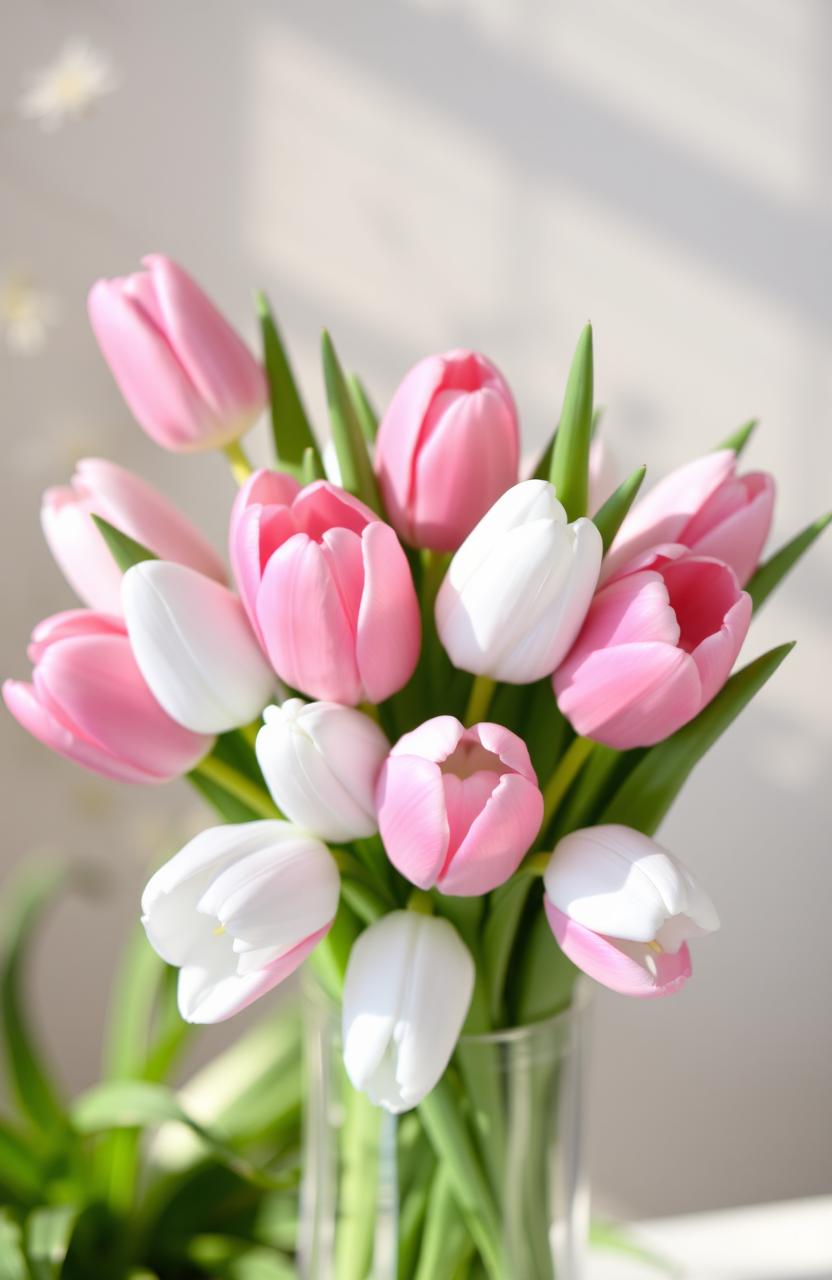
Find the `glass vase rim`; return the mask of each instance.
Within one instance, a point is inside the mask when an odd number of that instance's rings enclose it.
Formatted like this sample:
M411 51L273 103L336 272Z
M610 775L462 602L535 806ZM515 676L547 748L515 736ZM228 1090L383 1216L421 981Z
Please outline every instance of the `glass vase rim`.
M592 984L580 978L576 983L570 1003L549 1016L531 1022L480 1032L461 1034L458 1044L472 1047L526 1042L555 1033L585 1013L591 1002ZM308 966L304 966L301 977L301 991L304 999L315 1003L331 1015L340 1014L341 1003L327 992L312 970Z

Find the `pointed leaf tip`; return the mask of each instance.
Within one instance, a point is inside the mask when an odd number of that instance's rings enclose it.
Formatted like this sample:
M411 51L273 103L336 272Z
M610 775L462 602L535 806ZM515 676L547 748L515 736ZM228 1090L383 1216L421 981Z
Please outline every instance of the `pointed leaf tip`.
M263 359L269 390L273 437L278 466L299 479L305 450L310 447L318 454L318 446L291 365L289 358L267 296L262 290L255 296L262 337Z
M322 360L333 442L336 449L344 489L360 499L382 516L383 510L377 483L358 413L339 359L328 331L324 328L321 339Z
M751 418L721 443L715 447L714 452L730 449L739 457L759 424L758 418Z
M159 559L154 553L140 543L111 524L105 519L93 513L92 517L94 522L101 533L118 567L124 572L135 565L145 561Z
M832 511L814 521L759 566L747 584L745 589L751 597L754 612L756 612L772 592L797 563L832 521Z
M587 513L589 454L592 434L594 365L592 327L588 323L581 332L572 362L566 388L560 420L554 440L549 477L571 521Z
M646 474L646 465L641 465L612 494L593 517L593 521L601 534L604 552L608 550L633 503L640 489Z

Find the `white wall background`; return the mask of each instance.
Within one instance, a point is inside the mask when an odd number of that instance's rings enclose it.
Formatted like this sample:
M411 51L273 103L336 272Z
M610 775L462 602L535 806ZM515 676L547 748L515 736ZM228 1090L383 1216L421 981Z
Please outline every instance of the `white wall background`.
M143 252L159 248L184 261L248 333L251 289L271 291L319 422L324 414L315 351L323 323L382 404L406 368L422 354L456 344L482 348L501 365L517 393L529 442L539 442L557 411L571 349L582 322L592 317L607 435L626 470L647 459L655 475L711 445L753 413L764 420L751 460L777 472L781 493L775 541L829 506L832 489L832 5L821 0L568 0L376 0L227 4L214 0L0 0L0 278L23 266L61 300L61 319L41 354L24 360L0 349L2 433L0 548L3 587L2 672L22 676L30 626L72 601L38 536L38 494L87 453L110 455L146 473L222 540L232 485L219 458L181 459L158 452L130 421L85 324L84 295L94 277L131 270ZM599 997L592 1086L593 1168L600 1199L625 1212L652 1214L827 1191L832 1183L830 744L830 541L817 549L756 623L748 652L794 637L800 645L762 697L701 768L665 827L665 840L702 875L722 911L723 933L695 950L696 978L676 1000L643 1004ZM45 752L2 716L4 868L47 845L101 868L99 897L68 902L47 929L36 973L36 999L45 1034L72 1088L93 1078L110 971L118 945L133 918L146 860L203 819L183 787L140 793L98 782ZM80 34L110 55L123 83L92 117L48 136L15 113L23 78Z

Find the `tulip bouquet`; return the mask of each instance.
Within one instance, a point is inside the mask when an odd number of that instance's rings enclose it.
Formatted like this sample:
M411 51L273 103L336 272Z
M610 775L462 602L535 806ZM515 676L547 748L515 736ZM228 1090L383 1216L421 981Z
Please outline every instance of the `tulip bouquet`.
M373 1266L378 1171L369 1151L380 1113L414 1113L400 1122L397 1241L391 1276L534 1279L553 1276L542 1094L511 1096L493 1063L463 1053L465 1040L544 1022L570 1006L580 972L625 995L656 998L679 990L692 974L688 942L718 928L716 909L690 872L652 837L691 769L775 670L790 646L785 644L730 675L756 609L826 524L820 519L761 564L775 496L771 476L737 471L753 424L660 482L637 503L643 466L600 502L590 494L596 463L592 331L580 335L554 436L521 480L518 420L508 383L485 357L462 350L422 359L403 380L379 422L361 381L346 375L326 334L322 354L334 453L320 450L267 302L261 297L262 366L181 267L154 255L139 275L96 283L89 298L94 333L134 416L154 440L173 451L224 448L240 487L230 511L229 556L233 586L212 547L158 492L110 462L83 461L69 486L45 494L42 524L51 549L85 606L41 622L32 639L33 683L5 683L6 705L29 732L77 763L112 778L144 785L187 775L222 816L153 874L142 897L142 919L151 946L178 971L178 1010L190 1023L225 1020L282 982L308 958L322 988L341 1010L345 1108L333 1264L338 1280L362 1280ZM238 439L268 404L273 422L274 468L252 471ZM314 1250L301 1259L305 1274L331 1274ZM524 1134L520 1163L507 1157L511 1132Z

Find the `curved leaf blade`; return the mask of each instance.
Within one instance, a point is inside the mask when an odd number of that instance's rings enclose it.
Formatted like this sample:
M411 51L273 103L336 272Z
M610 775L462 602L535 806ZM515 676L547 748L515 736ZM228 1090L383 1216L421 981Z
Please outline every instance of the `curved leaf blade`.
M22 988L29 944L44 912L67 882L68 874L64 867L56 865L41 865L27 868L7 891L0 931L2 958L0 962L0 1000L7 1075L12 1089L22 1109L39 1129L52 1137L65 1126L66 1116L57 1088L48 1071L26 1013L28 1003Z
M602 538L604 553L608 551L619 529L637 496L646 474L646 466L641 466L632 473L612 494L593 517L593 521L601 534Z
M593 414L593 340L591 325L587 324L579 338L569 375L560 419L554 441L549 478L571 521L586 514L588 502L588 476Z
M69 1248L74 1228L81 1211L74 1205L41 1206L30 1214L26 1223L26 1249L33 1280L58 1280Z
M606 807L599 821L603 823L621 823L650 835L656 831L694 767L774 673L795 645L787 643L770 650L732 676L720 692L697 717L669 738L648 750Z
M264 363L269 390L272 427L275 451L279 467L301 480L304 455L307 449L312 449L320 464L319 448L294 376L291 365L268 299L264 292L258 292L257 297L257 308L261 331Z
M813 522L759 566L745 588L751 597L754 612L758 610L771 593L832 521L831 512Z
M379 491L363 432L343 370L328 332L324 331L322 338L322 357L325 383L333 440L336 450L344 489L363 501L378 514L383 514Z

